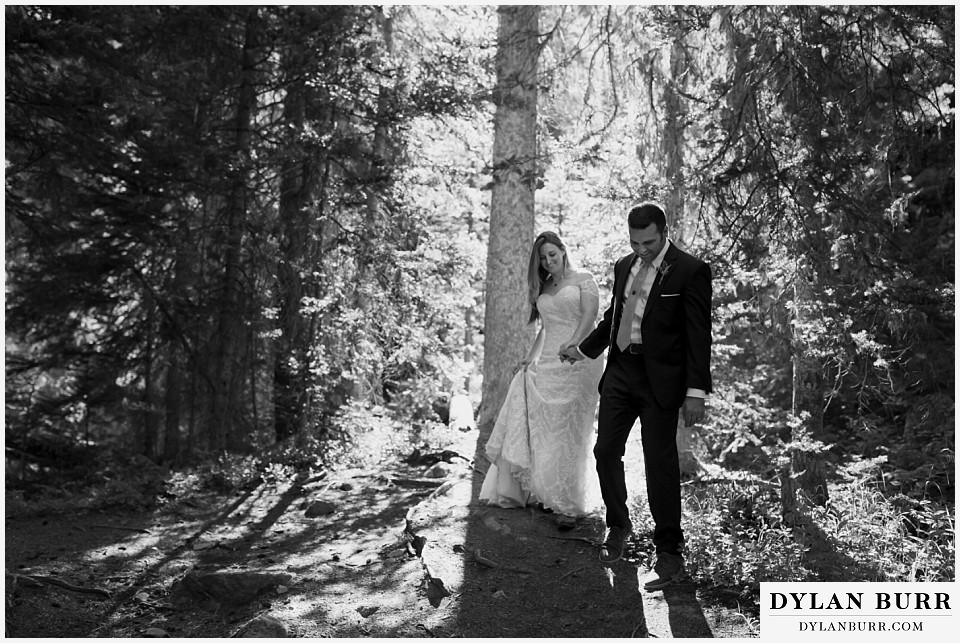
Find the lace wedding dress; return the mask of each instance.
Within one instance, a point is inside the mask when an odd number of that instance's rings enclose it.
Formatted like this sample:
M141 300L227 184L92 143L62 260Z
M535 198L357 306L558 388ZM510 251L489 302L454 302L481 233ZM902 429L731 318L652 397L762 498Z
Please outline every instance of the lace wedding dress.
M573 364L559 361L559 347L570 340L579 323L581 291L599 297L598 286L591 276L577 284L567 285L553 295L541 294L537 302L545 334L540 360L514 376L490 438L486 445L486 454L491 463L480 492L480 499L494 505L512 508L538 502L558 513L571 516L587 515L601 504L593 454L595 413L599 398L597 387L603 368L603 359L586 359Z

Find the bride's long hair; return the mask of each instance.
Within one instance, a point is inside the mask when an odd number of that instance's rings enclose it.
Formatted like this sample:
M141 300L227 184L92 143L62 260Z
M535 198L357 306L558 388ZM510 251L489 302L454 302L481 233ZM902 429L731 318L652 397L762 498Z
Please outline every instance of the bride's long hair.
M550 231L546 231L538 235L532 247L528 267L528 297L531 307L529 323L533 323L539 319L540 315L537 306L537 300L542 291L549 274L540 264L540 249L546 243L553 244L563 252L564 270L573 269L574 266L567 247L557 233Z

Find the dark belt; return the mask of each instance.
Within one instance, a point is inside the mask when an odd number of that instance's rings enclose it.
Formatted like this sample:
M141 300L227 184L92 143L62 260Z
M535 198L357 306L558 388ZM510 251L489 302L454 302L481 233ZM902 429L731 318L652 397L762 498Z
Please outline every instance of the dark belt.
M622 353L629 354L643 354L644 352L642 344L636 343L630 343Z

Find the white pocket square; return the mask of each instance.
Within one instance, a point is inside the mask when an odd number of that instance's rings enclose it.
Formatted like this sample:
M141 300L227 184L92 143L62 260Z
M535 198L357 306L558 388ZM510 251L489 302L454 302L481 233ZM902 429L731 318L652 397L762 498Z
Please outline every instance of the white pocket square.
M659 295L663 298L674 297L679 297L680 295L680 293L677 293L673 294L663 294Z

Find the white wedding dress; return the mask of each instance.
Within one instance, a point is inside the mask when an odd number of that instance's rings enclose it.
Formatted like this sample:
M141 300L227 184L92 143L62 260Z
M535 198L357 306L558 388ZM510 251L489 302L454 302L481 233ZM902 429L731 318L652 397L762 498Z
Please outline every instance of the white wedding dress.
M544 330L544 341L539 362L515 374L486 448L486 454L491 463L481 489L479 500L502 507L517 507L538 502L558 513L570 516L585 516L600 506L601 502L593 452L595 414L599 398L597 387L603 368L603 359L585 359L573 364L559 361L559 347L570 340L579 323L581 291L599 297L598 286L591 276L579 283L565 286L554 295L541 294L537 302Z

